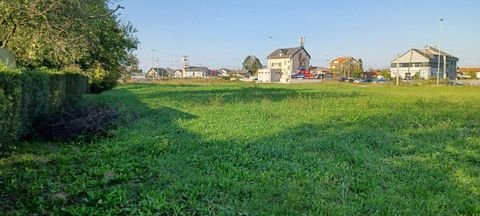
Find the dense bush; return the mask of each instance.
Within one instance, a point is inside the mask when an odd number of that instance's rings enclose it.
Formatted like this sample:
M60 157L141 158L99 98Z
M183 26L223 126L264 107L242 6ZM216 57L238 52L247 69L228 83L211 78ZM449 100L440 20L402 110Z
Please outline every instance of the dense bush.
M89 92L92 93L100 93L104 91L109 90L116 86L117 82L118 79L121 78L121 74L119 72L106 70L99 65L96 66L96 67L86 71L87 76L88 74L89 82Z
M80 74L64 73L41 70L10 70L0 69L0 148L6 147L17 139L30 133L35 123L42 119L50 113L56 112L67 106L73 105L83 94L87 89L88 82L86 77Z
M116 120L119 118L120 114L115 108L107 105L91 104L77 107L73 107L54 114L37 126L37 130L38 136L47 140L68 141L79 139L88 140L109 135L108 129L115 125Z

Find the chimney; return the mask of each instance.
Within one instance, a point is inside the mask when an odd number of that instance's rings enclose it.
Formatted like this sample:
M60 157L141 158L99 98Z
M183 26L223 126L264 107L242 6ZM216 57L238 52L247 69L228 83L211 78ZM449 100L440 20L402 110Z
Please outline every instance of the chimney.
M300 38L300 46L303 47L304 47L305 42L305 38L306 37L302 36Z

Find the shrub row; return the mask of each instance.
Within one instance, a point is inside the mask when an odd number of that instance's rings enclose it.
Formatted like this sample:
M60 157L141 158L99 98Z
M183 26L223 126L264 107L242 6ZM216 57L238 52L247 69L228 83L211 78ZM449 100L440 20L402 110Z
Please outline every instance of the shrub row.
M0 148L8 147L14 141L29 134L32 130L34 125L43 119L51 113L59 111L66 107L71 106L86 92L88 85L88 80L86 76L79 74L55 72L42 70L0 70Z

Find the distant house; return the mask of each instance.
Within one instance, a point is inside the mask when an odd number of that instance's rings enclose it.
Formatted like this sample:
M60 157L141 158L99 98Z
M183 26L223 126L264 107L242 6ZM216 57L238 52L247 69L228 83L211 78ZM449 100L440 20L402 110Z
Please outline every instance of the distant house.
M223 77L227 77L231 76L232 77L243 78L247 78L252 76L253 74L250 70L232 69L226 69L225 68L217 70L217 75Z
M324 79L333 79L333 74L329 68L321 67L311 67L310 69L310 73L313 75L319 75L319 78Z
M223 77L227 77L230 76L228 72L228 69L219 69L217 72L217 76Z
M182 78L183 76L183 70L179 69L177 70L175 70L173 77L176 78Z
M16 62L15 55L7 50L2 48L0 48L0 64L2 64L8 67L15 68L16 66Z
M144 79L146 78L146 74L142 73L132 73L130 77L132 79Z
M174 72L172 69L168 68L160 68L155 67L151 68L147 71L146 76L147 78L151 78L158 79L164 77L169 77L173 76Z
M185 78L202 78L206 77L210 74L210 70L206 67L201 67L189 66L184 69L183 76Z
M377 77L381 76L379 72L377 71L365 71L364 73L363 71L362 77L365 78L379 78Z
M402 78L406 78L416 76L420 78L427 79L434 78L438 76L443 79L445 78L454 79L456 78L457 63L459 60L458 58L445 52L429 46L426 46L423 50L417 49L411 49L398 57L392 60L390 70L392 77L397 77L397 75ZM440 56L440 70L438 70L439 64L438 65L439 54ZM399 64L397 66L397 60Z
M291 48L284 48L278 49L272 52L268 57L268 68L270 69L279 70L285 75L289 77L294 74L296 70L302 69L308 69L310 62L311 56L303 46Z
M472 78L477 77L475 78L480 78L480 68L470 67L462 67L457 69L457 78L459 78L458 75L462 75L464 76L466 75L471 77Z
M281 77L282 75L282 71L279 69L259 69L257 74L259 83L260 82L269 83L276 82L280 82Z
M355 73L361 73L363 70L363 64L360 58L359 60L358 60L350 56L345 56L343 57L339 57L335 59L330 62L330 69L333 73L339 77L353 77L354 72Z

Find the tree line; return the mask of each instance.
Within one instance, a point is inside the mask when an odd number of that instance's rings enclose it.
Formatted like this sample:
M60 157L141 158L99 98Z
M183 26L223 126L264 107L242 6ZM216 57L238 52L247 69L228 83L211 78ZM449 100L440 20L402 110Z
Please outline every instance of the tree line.
M90 91L99 92L113 87L122 74L127 72L129 68L138 63L138 59L131 53L137 48L138 40L134 35L136 31L130 23L120 21L117 12L124 8L121 6L111 7L118 1L104 0L9 0L0 2L0 47L6 49L15 54L18 66L29 68L41 68L74 70L88 75L90 82Z

